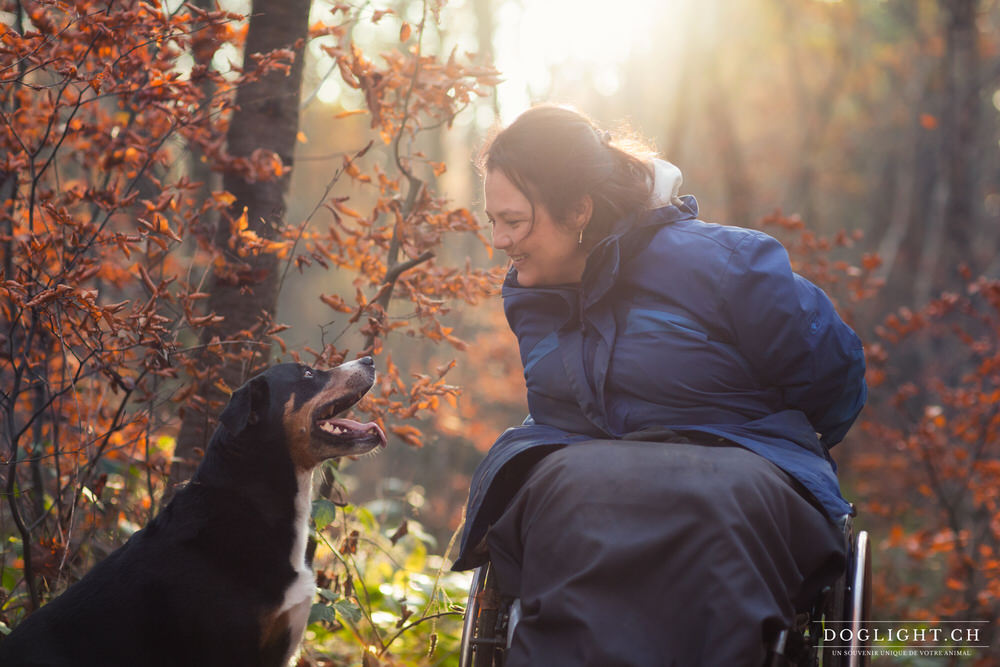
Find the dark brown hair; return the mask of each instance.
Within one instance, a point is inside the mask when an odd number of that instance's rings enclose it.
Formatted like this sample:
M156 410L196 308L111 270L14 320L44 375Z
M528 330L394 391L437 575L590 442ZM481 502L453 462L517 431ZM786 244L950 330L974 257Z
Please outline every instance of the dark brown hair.
M650 162L655 153L639 141L629 137L612 138L611 134L603 131L589 118L576 110L554 105L542 105L531 108L487 142L479 154L476 164L482 178L495 169L504 174L531 203L533 215L536 203L541 203L559 224L566 220L571 209L587 194L593 200L593 214L583 234L583 243L589 248L608 235L614 221L647 208L653 185L653 168Z

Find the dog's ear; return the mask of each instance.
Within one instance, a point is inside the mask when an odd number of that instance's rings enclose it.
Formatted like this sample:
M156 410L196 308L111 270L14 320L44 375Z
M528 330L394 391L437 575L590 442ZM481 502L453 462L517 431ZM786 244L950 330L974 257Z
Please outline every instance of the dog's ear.
M243 431L248 425L256 424L267 409L269 398L269 389L266 381L263 377L257 376L234 392L228 404L220 415L219 420L229 433L236 435Z

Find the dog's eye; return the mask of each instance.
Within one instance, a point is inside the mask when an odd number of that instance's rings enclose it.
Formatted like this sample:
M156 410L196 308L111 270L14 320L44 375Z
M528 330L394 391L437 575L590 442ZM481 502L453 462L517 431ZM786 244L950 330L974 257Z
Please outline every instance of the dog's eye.
M303 377L307 379L309 379L313 378L314 374L312 370L307 368L308 369L304 369L303 373Z

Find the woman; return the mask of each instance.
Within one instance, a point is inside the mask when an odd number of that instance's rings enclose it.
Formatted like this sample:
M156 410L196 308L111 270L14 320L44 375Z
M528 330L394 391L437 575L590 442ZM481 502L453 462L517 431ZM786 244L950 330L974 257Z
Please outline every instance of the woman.
M486 211L493 228L493 244L513 262L503 286L504 311L520 345L530 417L499 438L473 477L464 542L454 569L466 569L491 559L503 591L521 598L523 615L508 655L508 665L761 665L767 639L792 623L795 611L843 568L843 543L833 520L848 512L828 449L843 438L866 399L862 345L820 289L792 272L786 251L763 232L699 222L694 197L677 197L681 174L673 166L634 149L622 149L582 114L553 105L529 110L493 139L482 153Z

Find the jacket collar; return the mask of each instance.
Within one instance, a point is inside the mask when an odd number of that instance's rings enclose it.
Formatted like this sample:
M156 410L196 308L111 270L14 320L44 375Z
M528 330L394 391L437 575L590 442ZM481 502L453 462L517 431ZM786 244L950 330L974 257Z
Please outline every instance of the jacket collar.
M582 280L585 295L583 301L585 308L597 302L608 292L617 280L621 269L622 262L627 261L647 247L649 239L659 228L682 221L696 218L698 210L697 203L693 196L685 196L680 199L679 205L669 205L648 211L637 217L631 216L618 221L614 226L611 234L595 246L588 257Z
M538 287L523 287L517 281L517 271L512 266L507 273L502 288L502 296L506 298L529 292L540 295L548 293L572 303L580 299L579 291L582 284L584 307L590 306L604 296L618 278L623 260L635 255L645 247L650 232L669 224L697 218L698 206L694 196L684 195L674 204L664 206L620 219L612 227L611 233L596 245L589 253L580 286L573 284Z

